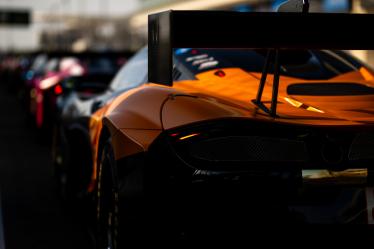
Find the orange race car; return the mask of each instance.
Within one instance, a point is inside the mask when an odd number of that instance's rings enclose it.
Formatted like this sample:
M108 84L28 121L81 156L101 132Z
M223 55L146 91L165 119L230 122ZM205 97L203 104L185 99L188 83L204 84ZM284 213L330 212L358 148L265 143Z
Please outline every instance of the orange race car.
M370 49L374 47L373 38L364 41L343 40L340 25L366 23L373 21L373 15L276 13L251 13L180 11L169 11L149 16L148 69L148 83L125 92L108 101L91 116L90 129L94 159L93 175L90 190L97 192L98 248L121 248L132 239L155 234L158 239L191 238L198 234L235 231L251 225L268 224L344 223L373 223L374 194L371 164L374 160L374 73L370 68L346 53L331 49ZM286 27L295 22L303 23L303 30L271 29L274 24ZM251 27L247 30L229 29L243 23L256 23L259 27ZM364 28L358 25L349 35L358 35Z

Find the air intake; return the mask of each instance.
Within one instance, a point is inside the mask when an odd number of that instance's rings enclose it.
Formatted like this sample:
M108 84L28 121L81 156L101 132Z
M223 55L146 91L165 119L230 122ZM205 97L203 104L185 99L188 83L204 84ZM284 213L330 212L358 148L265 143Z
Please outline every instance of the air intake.
M252 136L231 136L227 137L222 137L210 139L191 144L190 151L192 157L202 160L227 162L232 161L267 162L306 162L308 158L306 146L303 141L291 140L287 139L266 137Z

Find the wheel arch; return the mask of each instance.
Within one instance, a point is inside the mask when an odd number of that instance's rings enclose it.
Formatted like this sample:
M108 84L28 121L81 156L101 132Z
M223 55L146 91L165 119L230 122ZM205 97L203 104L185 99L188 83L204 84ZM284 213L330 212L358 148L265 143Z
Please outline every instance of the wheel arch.
M101 159L101 152L103 149L107 140L111 137L111 133L109 128L105 125L103 125L101 130L98 144L97 149L97 158L96 165Z

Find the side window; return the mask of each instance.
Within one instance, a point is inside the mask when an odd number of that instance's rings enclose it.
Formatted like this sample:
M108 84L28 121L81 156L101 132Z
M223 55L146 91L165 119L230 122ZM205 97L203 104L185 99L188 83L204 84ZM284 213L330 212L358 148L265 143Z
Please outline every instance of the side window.
M146 82L147 78L148 68L148 48L144 48L140 51L125 64L120 70L115 77L111 84L111 89L116 90L133 88L138 86Z

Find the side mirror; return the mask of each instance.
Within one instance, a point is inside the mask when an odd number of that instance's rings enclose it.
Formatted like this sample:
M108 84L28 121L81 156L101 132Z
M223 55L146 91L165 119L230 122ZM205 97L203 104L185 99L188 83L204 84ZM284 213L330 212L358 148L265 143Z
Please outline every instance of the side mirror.
M277 12L293 12L304 13L308 13L309 11L309 0L289 0L279 6Z

